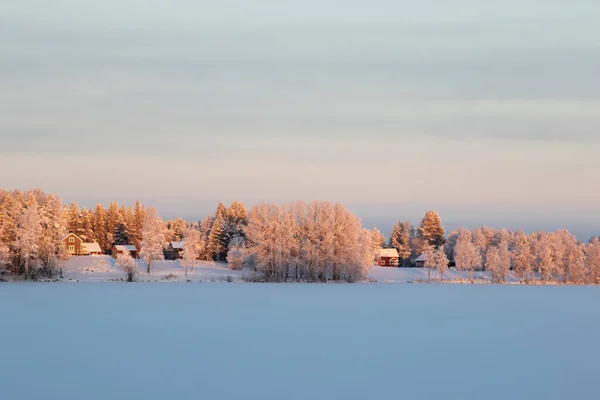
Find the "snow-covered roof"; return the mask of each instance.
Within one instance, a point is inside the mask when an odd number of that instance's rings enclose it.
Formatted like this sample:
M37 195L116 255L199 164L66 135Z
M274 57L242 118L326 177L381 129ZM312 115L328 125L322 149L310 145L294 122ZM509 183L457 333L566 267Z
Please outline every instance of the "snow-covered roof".
M171 242L171 245L173 249L183 250L184 248L184 243L183 241L180 241L176 242Z
M98 243L92 242L94 243L82 243L82 245L86 247L89 252L98 252L102 253L102 251Z
M380 249L378 254L380 258L381 257L394 257L398 258L399 256L399 254L396 248L387 248L383 249Z
M72 232L69 233L61 239L61 241L64 240L70 236L73 236L82 241L84 241L81 238Z
M423 262L427 261L427 257L428 258L426 253L424 253L422 254L413 261L418 262Z
M137 251L137 248L133 245L117 245L113 246L115 247L117 251Z

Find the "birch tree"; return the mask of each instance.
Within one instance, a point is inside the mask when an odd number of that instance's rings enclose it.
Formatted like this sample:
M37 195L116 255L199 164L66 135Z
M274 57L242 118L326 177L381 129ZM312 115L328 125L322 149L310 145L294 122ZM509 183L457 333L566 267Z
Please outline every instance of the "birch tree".
M585 257L586 255L586 266L589 273L589 282L597 285L600 281L600 238L594 238L587 247Z
M127 282L134 282L138 271L137 264L128 250L117 256L117 260L116 262L117 266L121 268L127 275Z
M147 263L147 273L150 274L151 262L157 260L164 260L163 248L165 241L164 222L158 215L156 208L148 208L145 215L142 231L142 241L140 255L143 260Z
M185 270L185 276L187 279L188 273L188 268L193 268L197 261L200 257L200 249L199 245L200 239L200 232L197 228L189 227L184 230L183 235L183 255L182 262L184 266Z

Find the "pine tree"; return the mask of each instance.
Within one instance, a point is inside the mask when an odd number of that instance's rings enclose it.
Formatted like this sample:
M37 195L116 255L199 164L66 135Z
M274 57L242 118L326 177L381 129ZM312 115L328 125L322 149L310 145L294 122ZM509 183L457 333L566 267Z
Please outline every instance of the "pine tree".
M405 223L399 221L394 227L391 234L390 239L390 247L396 248L402 261L402 265L406 265L409 261L412 253L411 244L414 238L414 228L410 222L403 222Z
M108 215L106 210L101 204L97 204L94 216L93 224L94 236L98 242L102 250L105 252L110 249L110 242L108 242Z
M81 219L82 223L81 228L81 238L86 241L90 242L94 241L95 237L93 227L93 222L94 216L92 211L88 210L84 207L81 211Z
M227 209L223 203L219 203L213 222L211 230L209 235L208 242L208 250L211 257L214 260L220 261L222 258L226 249L223 243L225 238L225 216Z
M136 201L134 212L134 220L132 226L132 243L137 247L135 248L140 248L141 243L142 239L142 232L144 220L145 212L145 208L141 205L139 201Z
M111 247L115 244L115 233L117 229L117 225L122 222L119 219L119 210L117 202L111 202L108 210L107 221L107 232L106 243L107 249Z
M68 220L68 230L74 233L79 236L82 235L82 226L81 213L79 207L76 202L73 202L69 208L67 220Z
M211 216L207 216L200 224L200 239L199 243L200 251L200 258L203 260L210 260L212 259L208 248L209 238L210 233L212 229L213 221Z
M442 225L442 221L439 215L436 211L430 210L426 214L421 223L418 230L418 236L424 240L427 245L433 246L437 248L444 245L445 241L444 237L445 231Z

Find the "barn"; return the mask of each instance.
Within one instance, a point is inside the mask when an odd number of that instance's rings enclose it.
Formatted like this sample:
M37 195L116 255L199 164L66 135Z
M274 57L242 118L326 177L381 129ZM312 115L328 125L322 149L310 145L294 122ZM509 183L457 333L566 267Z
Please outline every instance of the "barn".
M119 254L124 254L125 252L129 252L133 258L138 258L139 254L137 248L133 245L127 244L129 245L114 245L112 248L112 256L116 259Z
M380 266L398 267L399 263L399 254L396 248L389 249L380 249L378 253L377 260L377 264Z

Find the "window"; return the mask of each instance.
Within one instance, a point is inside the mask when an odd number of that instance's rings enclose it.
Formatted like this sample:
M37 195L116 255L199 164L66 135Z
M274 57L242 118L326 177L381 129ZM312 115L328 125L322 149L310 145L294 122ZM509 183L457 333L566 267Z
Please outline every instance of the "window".
M69 243L70 241L71 243L75 241L74 237L70 237L69 239Z
M381 265L384 266L386 265L386 260L384 259L381 260Z
M70 253L74 253L75 251L75 247L72 245L69 246L69 251Z

